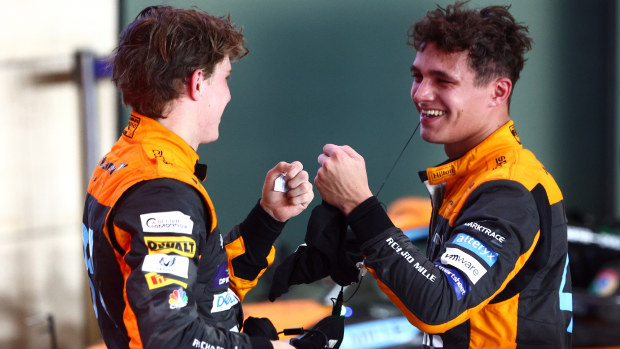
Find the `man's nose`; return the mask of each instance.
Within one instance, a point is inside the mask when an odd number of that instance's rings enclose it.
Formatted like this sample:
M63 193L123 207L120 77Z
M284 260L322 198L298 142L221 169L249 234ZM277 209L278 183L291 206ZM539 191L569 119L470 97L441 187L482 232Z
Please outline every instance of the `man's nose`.
M428 80L423 80L416 85L415 83L412 89L412 100L417 104L421 102L432 100L434 94L433 93L432 86Z

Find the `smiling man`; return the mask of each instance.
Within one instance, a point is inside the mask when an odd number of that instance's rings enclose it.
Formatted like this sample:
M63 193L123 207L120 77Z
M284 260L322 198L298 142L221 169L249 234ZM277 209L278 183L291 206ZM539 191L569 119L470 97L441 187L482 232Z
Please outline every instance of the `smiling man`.
M314 181L323 199L341 210L361 246L365 266L376 279L380 287L413 325L424 331L423 348L570 348L572 328L572 299L567 250L566 221L562 193L552 177L530 151L523 148L509 113L510 97L524 64L524 55L532 45L526 27L516 22L507 7L493 6L477 10L468 9L462 2L445 8L437 7L410 28L410 43L417 51L411 70L413 77L411 96L420 116L421 136L425 141L443 145L448 160L419 174L429 190L433 207L426 253L419 251L391 221L369 189L364 159L348 146L325 145L318 159L320 166Z
M167 6L153 6L144 9L122 34L113 59L113 79L123 94L123 101L133 109L129 122L120 138L95 169L89 183L83 218L84 253L94 309L105 344L111 348L293 348L288 343L278 341L275 329L267 319L243 320L241 302L274 259L274 243L286 221L302 212L314 197L308 175L299 162L281 162L267 172L261 196L245 220L224 235L220 234L213 204L201 182L206 179L206 165L199 163L198 146L217 141L222 114L231 97L227 80L231 72L231 63L247 54L242 33L226 18L215 17L201 11L177 9ZM286 173L288 192L274 191L274 181Z

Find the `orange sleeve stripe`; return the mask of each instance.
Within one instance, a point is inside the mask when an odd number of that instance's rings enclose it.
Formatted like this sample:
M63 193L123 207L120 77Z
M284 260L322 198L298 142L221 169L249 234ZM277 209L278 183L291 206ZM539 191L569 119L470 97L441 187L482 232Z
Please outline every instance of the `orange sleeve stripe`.
M397 307L409 321L409 322L422 331L429 333L442 333L462 323L468 319L474 314L478 312L485 306L498 294L504 289L510 280L512 280L517 273L529 258L537 244L540 234L539 230L529 250L519 257L514 268L508 275L498 290L488 298L473 308L467 309L452 320L436 325L426 323L413 314L396 295L391 289L377 278L376 272L372 268L366 267L377 281L379 287Z
M254 280L248 280L235 276L233 267L232 266L232 260L237 257L243 255L246 251L245 244L242 236L241 236L225 246L228 257L229 281L229 286L241 300L242 301L247 293L256 286L258 280L269 266L271 266L275 258L275 249L272 245L270 251L266 258L267 262L267 268L262 269Z

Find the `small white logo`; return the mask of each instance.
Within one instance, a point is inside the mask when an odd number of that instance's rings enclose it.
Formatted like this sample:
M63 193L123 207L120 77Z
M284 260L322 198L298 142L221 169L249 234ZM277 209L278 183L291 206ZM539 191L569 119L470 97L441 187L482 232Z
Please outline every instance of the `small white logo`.
M239 300L235 293L228 289L227 288L227 292L214 295L213 304L211 311L212 313L224 311L228 310L232 307L239 302Z
M479 280L487 271L475 258L468 254L456 248L452 248L448 247L445 252L441 257L441 264L448 264L453 266L462 272L470 279L473 284L476 284Z
M189 259L183 256L160 254L154 254L150 255L146 255L143 262L142 271L147 272L164 273L176 275L184 278L188 278Z
M190 217L191 216L186 215L179 211L172 211L168 212L160 212L144 214L140 215L141 222L143 231L149 233L179 233L189 235L191 235L193 227L193 222Z

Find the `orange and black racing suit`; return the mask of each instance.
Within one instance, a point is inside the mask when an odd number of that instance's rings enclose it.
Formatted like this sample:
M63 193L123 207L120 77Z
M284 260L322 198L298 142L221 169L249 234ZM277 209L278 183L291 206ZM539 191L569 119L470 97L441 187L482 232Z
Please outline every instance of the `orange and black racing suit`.
M572 296L567 250L566 218L562 195L554 180L532 153L522 147L512 122L510 121L461 158L427 170L420 175L431 193L433 208L426 255L420 252L399 229L395 228L374 196L355 209L347 219L362 245L366 266L376 279L380 287L411 323L424 332L423 348L570 348L572 328Z
M266 338L249 337L238 332L243 319L240 302L273 260L275 252L272 244L284 225L273 219L257 204L243 223L236 226L223 238L219 231L213 205L200 181L206 177L206 166L198 163L198 155L185 141L156 121L133 112L128 125L117 142L96 168L89 183L83 219L84 251L95 313L106 345L110 348L249 348L260 345L271 347Z

